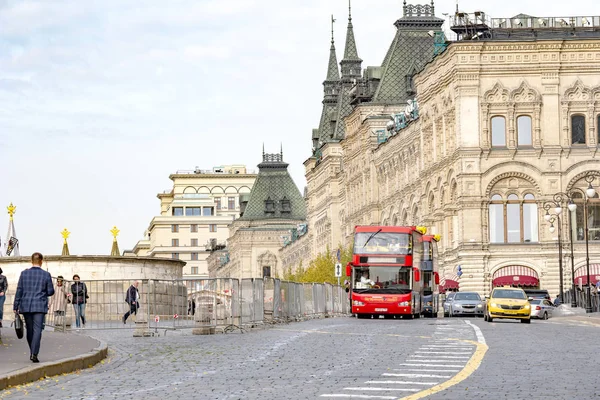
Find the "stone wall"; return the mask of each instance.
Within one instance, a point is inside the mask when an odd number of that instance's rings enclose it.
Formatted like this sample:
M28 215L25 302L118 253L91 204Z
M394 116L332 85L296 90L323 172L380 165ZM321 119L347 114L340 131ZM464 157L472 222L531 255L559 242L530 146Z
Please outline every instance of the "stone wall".
M138 289L141 296L141 311L147 311L148 298L144 298L155 288L158 304L173 304L173 297L183 297L182 301L177 301L178 309L184 309L183 303L187 304L185 286L183 295L180 289L166 288L167 281L171 281L170 286L174 285L173 280L181 279L185 262L179 260L139 257L83 256L47 256L44 260L43 269L48 271L54 278L62 274L70 288L73 275L77 273L88 288L89 296L86 312L88 318L107 320L118 320L123 313L127 311L128 306L125 302L125 292L135 279L141 281ZM30 257L5 257L0 259L0 267L7 278L9 285L5 306L5 311L11 310L20 273L31 266ZM172 309L165 306L155 309L168 316L172 314ZM149 280L155 283L153 287L149 287Z

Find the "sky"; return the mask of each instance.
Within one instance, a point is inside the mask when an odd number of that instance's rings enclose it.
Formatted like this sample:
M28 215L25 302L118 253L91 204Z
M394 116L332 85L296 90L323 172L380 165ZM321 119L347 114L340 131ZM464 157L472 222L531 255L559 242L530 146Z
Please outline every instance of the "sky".
M120 228L119 243L121 250L133 248L160 209L156 194L173 188L168 176L178 170L206 169L225 164L243 164L254 170L260 161L263 143L267 152L277 152L281 144L290 173L302 192L305 185L303 162L311 155L311 129L318 127L330 45L331 13L336 18L335 37L338 59L342 60L348 13L348 0L143 0L0 0L0 194L0 237L4 243L9 220L6 208L12 201L17 207L15 223L21 253L61 254L63 228L72 232L69 242L71 254L110 254L113 226ZM402 0L352 0L352 14L357 47L364 66L380 65L395 34L394 21L402 16ZM481 10L493 17L510 17L519 13L540 16L598 15L596 0L580 0L569 3L557 0L505 1L460 0L460 11L470 12ZM455 0L435 1L436 15L455 12Z

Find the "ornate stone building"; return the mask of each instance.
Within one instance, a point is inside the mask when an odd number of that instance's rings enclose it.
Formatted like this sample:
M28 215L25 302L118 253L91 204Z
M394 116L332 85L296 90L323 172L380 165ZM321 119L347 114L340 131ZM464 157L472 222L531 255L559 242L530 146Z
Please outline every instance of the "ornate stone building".
M458 283L461 290L476 290L485 294L496 284L509 282L543 287L556 296L559 285L557 233L550 232L543 205L558 192L572 193L574 188L586 189L585 174L597 176L592 183L598 189L600 164L598 150L600 133L600 19L574 18L570 20L525 16L488 20L480 13L468 17L479 24L464 24L464 12L455 16L453 29L459 34L459 40L440 47L437 41L442 20L435 18L433 5L404 7L404 17L396 22L398 32L378 74L366 72L349 93L353 109L345 119L344 137L334 144L326 143L305 163L308 183L309 233L296 244L313 237L311 254L323 250L317 243L331 243L335 235L344 243L351 242L354 225L375 223L391 225L423 224L443 236L441 254L445 277L456 281L458 268L463 273ZM596 196L589 201L588 217L592 279L600 279L600 203ZM573 215L573 226L575 278L584 275L585 255L582 201L575 198L579 205ZM398 120L391 122L390 115L402 114L413 93L419 102L418 118L398 129ZM563 202L562 242L569 243L568 212ZM569 259L564 259L565 288L569 288L572 277ZM332 219L319 234L319 215ZM332 204L336 204L337 216L331 215ZM284 259L293 248L283 248Z
M283 161L283 154L267 154L263 153L263 161L258 165L259 172L248 199L241 204L240 217L229 226L229 237L226 250L211 253L208 259L209 276L213 277L244 278L281 277L283 272L280 249L283 242L289 239L292 232L298 232L298 227L306 222L306 208L304 199L287 170L288 164Z

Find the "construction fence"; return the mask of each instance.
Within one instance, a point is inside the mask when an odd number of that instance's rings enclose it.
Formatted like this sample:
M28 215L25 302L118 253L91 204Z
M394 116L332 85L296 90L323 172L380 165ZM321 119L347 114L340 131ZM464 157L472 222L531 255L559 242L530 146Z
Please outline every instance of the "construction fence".
M59 284L54 277L55 295L51 297L45 324L59 331L82 328L89 329L130 329L145 326L148 330L159 329L207 329L217 331L224 331L261 325L348 314L350 310L348 294L342 286L328 284L298 283L269 278L233 279L229 278L207 279L154 280L150 279L65 281ZM127 291L133 285L137 285L138 299L134 306L127 302Z

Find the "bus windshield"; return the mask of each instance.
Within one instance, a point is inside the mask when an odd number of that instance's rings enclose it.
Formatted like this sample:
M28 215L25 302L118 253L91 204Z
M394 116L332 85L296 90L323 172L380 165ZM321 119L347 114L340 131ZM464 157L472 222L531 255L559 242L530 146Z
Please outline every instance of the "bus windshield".
M409 254L410 247L409 234L404 233L384 232L379 231L375 232L358 232L355 234L354 245L354 254Z
M358 293L405 294L411 292L411 267L361 267L354 269L353 284L354 291Z

